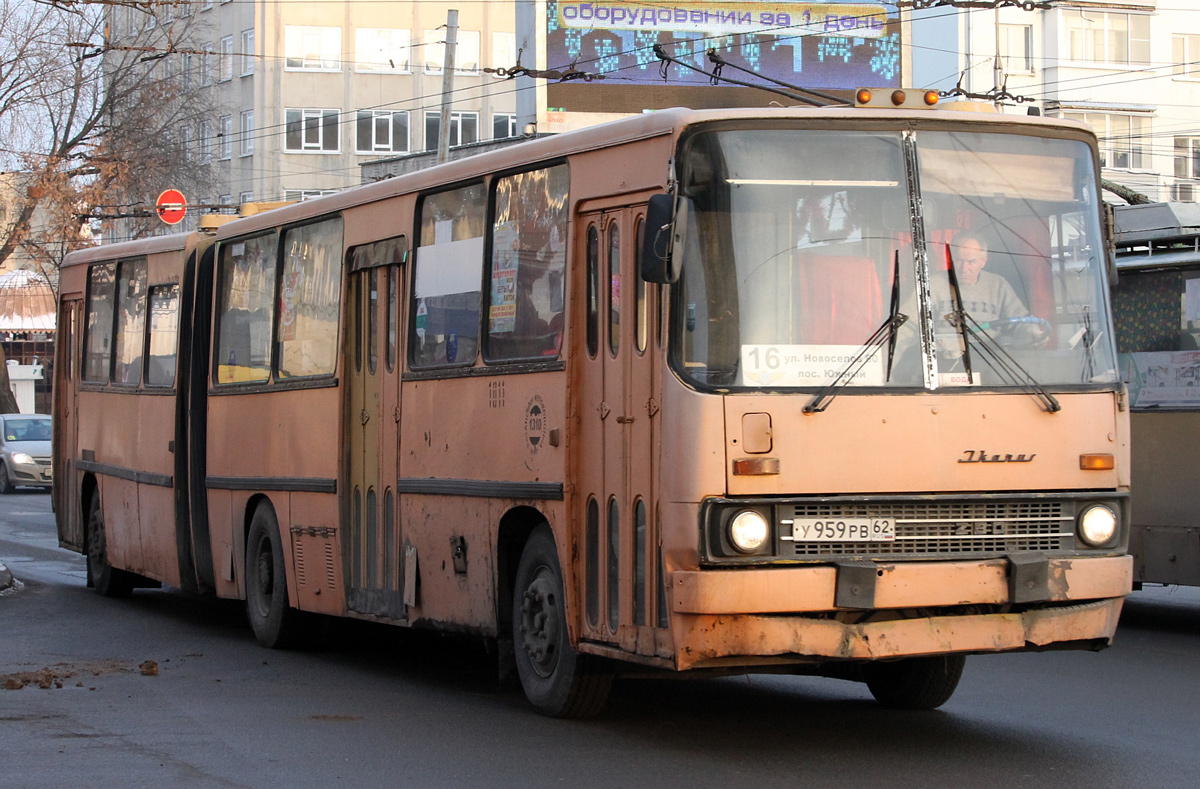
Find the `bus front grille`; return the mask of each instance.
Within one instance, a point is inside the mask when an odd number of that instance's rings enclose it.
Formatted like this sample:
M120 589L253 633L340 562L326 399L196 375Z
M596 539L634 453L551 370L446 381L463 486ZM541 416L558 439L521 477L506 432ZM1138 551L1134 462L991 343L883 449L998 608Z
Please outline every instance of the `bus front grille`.
M1045 551L1068 550L1075 547L1074 528L1075 508L1071 502L1039 500L1035 501L925 502L807 503L781 508L784 519L780 526L785 556L790 549L795 557L833 556L954 555L998 554L1020 551ZM794 519L893 519L895 531L895 540L873 542L787 540L792 530L785 518L790 509Z

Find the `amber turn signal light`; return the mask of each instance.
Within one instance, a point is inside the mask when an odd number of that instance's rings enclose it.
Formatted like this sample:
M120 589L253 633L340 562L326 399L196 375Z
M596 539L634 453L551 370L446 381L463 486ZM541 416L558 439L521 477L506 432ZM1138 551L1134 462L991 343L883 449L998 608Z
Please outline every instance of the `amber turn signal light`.
M1112 470L1115 466L1113 454L1080 454L1080 468L1083 470Z
M765 475L780 475L780 462L778 458L742 458L733 461L733 474L740 476Z
M905 102L907 98L905 91L901 90L894 90L891 95L891 100L894 106L902 106Z
M865 105L870 103L872 96L871 91L867 89L859 89L856 94L856 102L860 105Z
M926 105L933 106L937 104L939 100L939 95L937 91L929 90L924 93L924 101Z

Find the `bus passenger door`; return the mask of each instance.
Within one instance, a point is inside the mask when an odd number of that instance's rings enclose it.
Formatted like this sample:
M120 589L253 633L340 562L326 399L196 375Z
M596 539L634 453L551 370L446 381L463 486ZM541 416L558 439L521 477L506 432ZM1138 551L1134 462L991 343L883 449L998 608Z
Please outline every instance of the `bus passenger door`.
M83 550L83 521L79 497L75 462L77 449L75 443L77 419L76 410L78 386L78 344L83 311L83 299L64 299L59 310L55 370L52 467L54 476L53 499L60 545L77 550Z
M617 645L625 651L654 654L654 634L642 631L649 623L647 590L652 572L653 448L656 444L658 417L653 401L653 335L644 312L648 300L636 271L635 241L644 212L641 208L623 207L587 215L580 224L586 286L586 343L581 398L582 454L580 464L584 565L584 638Z
M399 384L399 335L402 279L400 263L404 256L393 241L386 241L353 250L348 312L346 436L349 450L346 525L342 547L349 610L400 620L405 619L401 557L401 536L396 495L398 433L400 417Z

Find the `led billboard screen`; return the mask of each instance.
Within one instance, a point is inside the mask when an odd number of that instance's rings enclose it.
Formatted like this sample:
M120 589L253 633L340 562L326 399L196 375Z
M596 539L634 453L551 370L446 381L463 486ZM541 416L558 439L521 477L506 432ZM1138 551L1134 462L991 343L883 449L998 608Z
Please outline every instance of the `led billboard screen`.
M574 62L580 71L604 75L605 79L590 84L705 85L709 77L672 64L667 71L665 82L652 47L658 43L672 56L710 72L712 68L706 53L712 48L730 63L779 80L812 88L898 87L900 83L900 27L897 7L886 3L826 1L821 3L740 1L647 3L618 0L583 2L577 0L550 0L547 4L546 64L550 68L565 68ZM752 82L755 78L729 69L725 76Z

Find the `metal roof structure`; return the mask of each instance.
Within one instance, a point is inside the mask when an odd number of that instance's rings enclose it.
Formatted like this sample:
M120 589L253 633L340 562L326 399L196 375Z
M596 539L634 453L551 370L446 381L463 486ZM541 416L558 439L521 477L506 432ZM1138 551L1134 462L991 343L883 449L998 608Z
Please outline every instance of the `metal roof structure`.
M0 332L54 332L56 325L56 296L48 280L41 274L26 270L16 270L0 275Z

